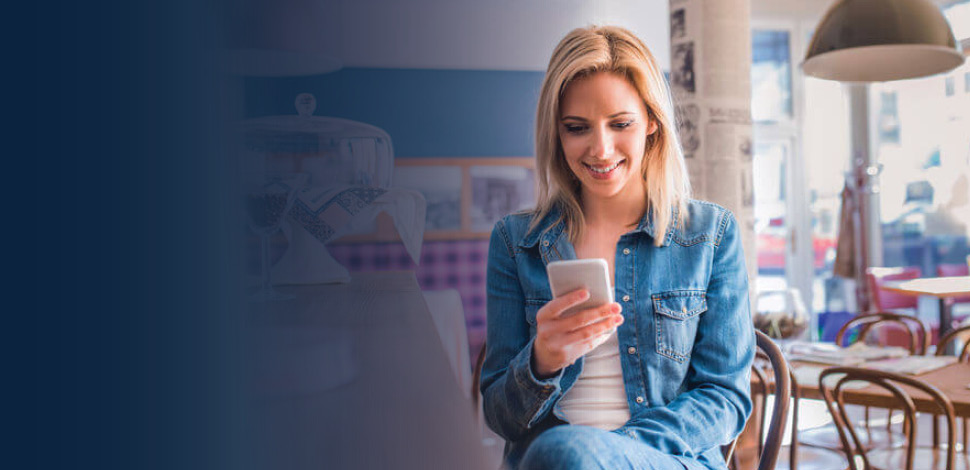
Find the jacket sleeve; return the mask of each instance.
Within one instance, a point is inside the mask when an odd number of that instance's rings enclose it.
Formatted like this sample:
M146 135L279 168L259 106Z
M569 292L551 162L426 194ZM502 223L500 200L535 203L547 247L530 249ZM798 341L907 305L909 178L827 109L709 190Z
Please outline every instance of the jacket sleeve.
M561 394L560 382L562 371L555 377L543 380L537 379L532 370L532 354L534 338L530 338L530 330L525 314L525 301L516 266L515 255L504 221L499 221L493 230L490 241L487 272L487 317L486 356L482 371L481 388L486 423L497 434L510 441L518 440L545 417Z
M750 393L750 369L754 356L755 341L750 311L747 276L742 246L736 221L730 212L726 211L718 225L718 235L715 239L712 270L706 297L708 308L701 316L685 382L685 391L665 406L647 408L638 413L630 430L647 443L661 451L693 458L715 447L727 444L743 430L752 408Z

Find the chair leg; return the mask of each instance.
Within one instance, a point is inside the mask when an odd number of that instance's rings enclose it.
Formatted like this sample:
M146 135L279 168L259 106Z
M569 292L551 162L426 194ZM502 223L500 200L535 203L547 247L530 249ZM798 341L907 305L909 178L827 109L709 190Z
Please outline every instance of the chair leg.
M793 393L792 422L790 450L790 470L797 470L798 438L799 401L799 396L797 391L793 386Z
M766 386L765 388L764 393L760 395L761 399L761 415L762 419L758 426L759 430L758 437L757 455L762 455L764 448L766 426L765 421L768 417L767 412L767 404L768 396Z
M970 448L967 448L967 423L970 422L970 418L963 418L963 452L967 454L970 454Z

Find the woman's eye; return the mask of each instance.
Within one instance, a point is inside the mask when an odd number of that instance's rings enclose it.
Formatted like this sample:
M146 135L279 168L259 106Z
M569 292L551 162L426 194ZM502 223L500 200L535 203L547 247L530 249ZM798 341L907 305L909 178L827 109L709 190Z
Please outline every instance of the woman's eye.
M586 126L576 125L566 125L564 126L566 130L566 131L572 134L577 134L581 133L586 130Z
M633 123L633 121L625 121L623 122L614 123L612 127L619 129L624 129L631 126Z

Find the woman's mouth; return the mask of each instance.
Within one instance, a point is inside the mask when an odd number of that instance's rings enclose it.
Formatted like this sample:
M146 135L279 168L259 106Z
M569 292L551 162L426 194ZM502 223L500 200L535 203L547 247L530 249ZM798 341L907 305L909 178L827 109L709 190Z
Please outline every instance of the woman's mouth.
M613 173L621 164L625 162L625 158L608 165L596 165L596 166L585 163L583 164L594 178L599 179L607 179L611 177Z

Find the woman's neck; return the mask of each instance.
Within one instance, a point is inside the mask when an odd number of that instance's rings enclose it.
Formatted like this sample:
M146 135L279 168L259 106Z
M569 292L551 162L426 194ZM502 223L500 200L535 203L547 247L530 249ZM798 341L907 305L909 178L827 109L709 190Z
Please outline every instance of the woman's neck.
M582 196L582 203L584 218L587 225L600 226L609 226L622 225L623 227L636 226L642 218L647 206L645 188L638 191L622 191L618 194L606 198L592 196L585 192Z

